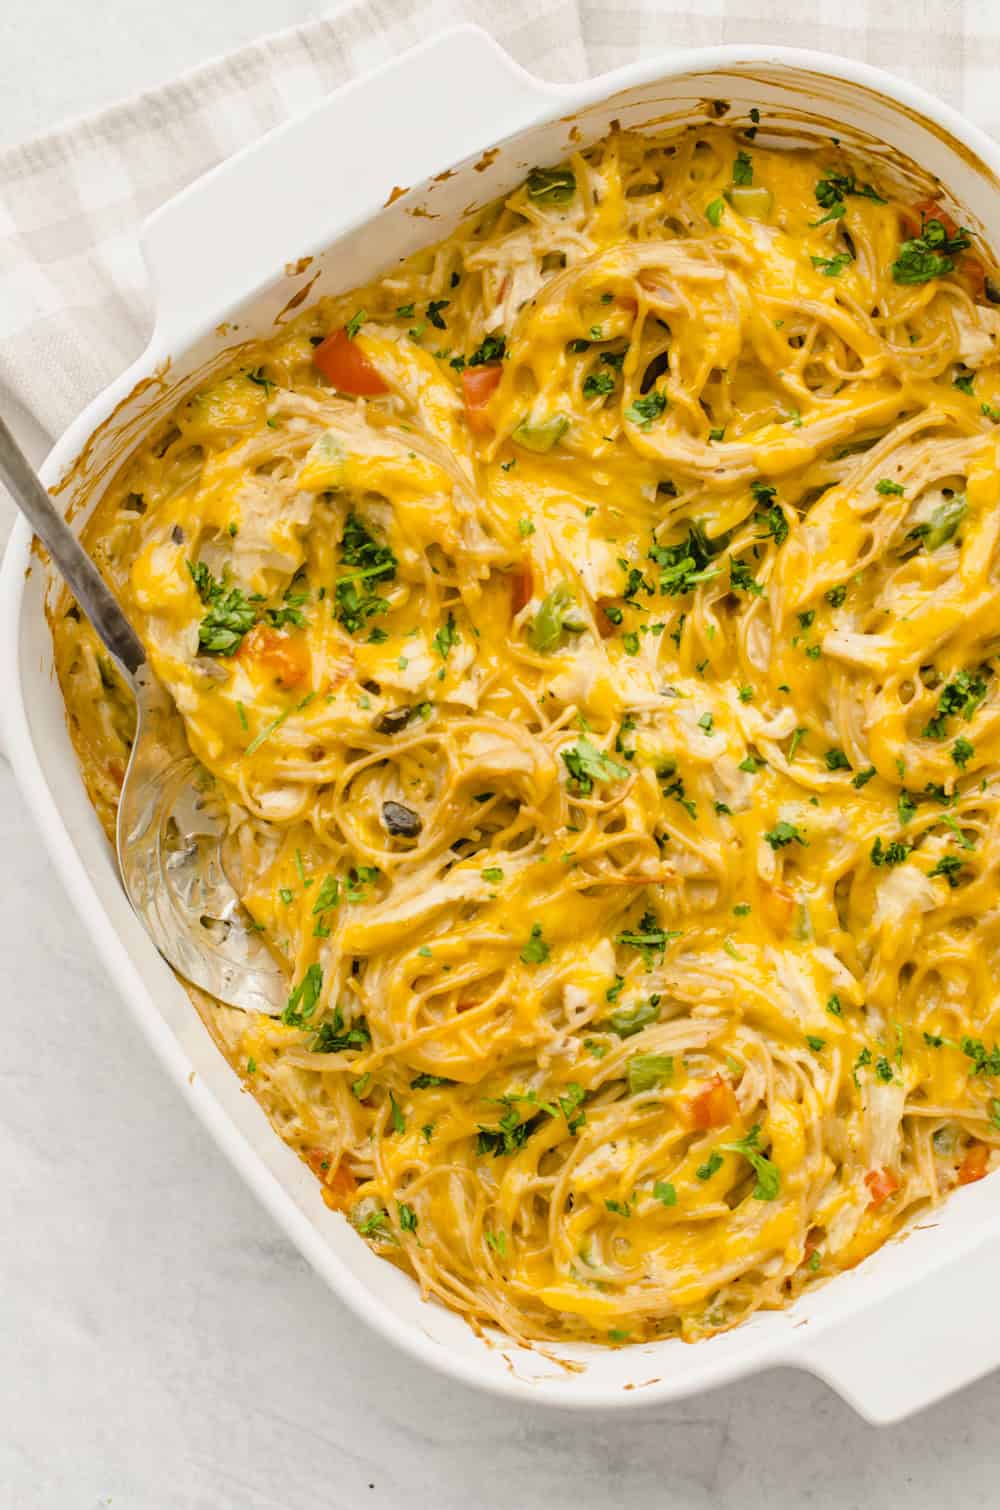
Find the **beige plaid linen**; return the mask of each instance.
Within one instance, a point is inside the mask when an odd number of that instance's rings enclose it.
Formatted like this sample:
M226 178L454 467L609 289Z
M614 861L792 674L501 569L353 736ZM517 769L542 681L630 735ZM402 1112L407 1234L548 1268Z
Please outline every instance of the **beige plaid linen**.
M177 81L27 144L0 152L0 403L37 451L139 353L149 331L150 308L145 274L136 239L136 226L152 209L211 166L345 81L461 19L480 22L525 66L548 79L567 80L616 67L651 51L727 42L780 42L853 55L919 82L995 133L1000 131L1000 0L692 0L674 6L653 0L364 0L313 23L262 40Z

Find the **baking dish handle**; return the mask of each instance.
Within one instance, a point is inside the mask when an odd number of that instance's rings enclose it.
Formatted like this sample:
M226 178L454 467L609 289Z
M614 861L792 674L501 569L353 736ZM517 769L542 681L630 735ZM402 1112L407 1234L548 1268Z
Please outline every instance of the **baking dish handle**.
M221 312L280 274L285 266L324 246L380 209L397 189L413 185L558 108L570 88L541 82L525 71L480 27L465 25L444 32L360 79L349 83L218 166L168 202L147 220L141 240L154 287L161 348L173 349L215 325Z
M855 1410L873 1424L891 1424L941 1400L996 1368L1000 1352L1000 1328L995 1307L998 1263L997 1239L988 1237L959 1260L942 1265L867 1306L852 1317L798 1333L794 1362L824 1380Z

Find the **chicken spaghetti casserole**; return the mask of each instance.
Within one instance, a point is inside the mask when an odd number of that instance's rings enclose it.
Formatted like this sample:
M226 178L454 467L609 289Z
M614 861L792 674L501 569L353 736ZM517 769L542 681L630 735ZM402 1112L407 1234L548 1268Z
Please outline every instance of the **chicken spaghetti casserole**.
M314 304L263 341L241 345L129 459L87 526L85 541L139 632L227 809L244 905L289 975L284 1015L255 1017L197 997L198 1008L239 1076L363 1238L450 1308L522 1341L700 1339L854 1265L953 1188L986 1175L1000 1153L1000 1055L995 981L1000 970L1000 688L993 678L1000 641L1000 315L987 250L909 173L827 142L808 148L767 137L752 118L655 137L618 132L559 166L532 170L514 192L362 289ZM58 670L89 793L110 830L133 731L130 699L82 615L67 599L54 617Z

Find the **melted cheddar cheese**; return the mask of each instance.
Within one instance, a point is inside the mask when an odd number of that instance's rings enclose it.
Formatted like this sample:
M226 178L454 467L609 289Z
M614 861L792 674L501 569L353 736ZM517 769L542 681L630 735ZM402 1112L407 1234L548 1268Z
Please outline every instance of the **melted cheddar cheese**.
M831 146L795 150L746 126L652 138L618 133L557 169L536 170L510 195L364 289L317 303L269 340L242 347L129 461L90 521L86 538L175 699L192 749L226 797L247 907L289 974L289 1007L278 1021L200 1001L201 1010L245 1083L365 1239L450 1307L521 1340L700 1338L854 1264L952 1187L987 1172L1000 1141L997 1027L1000 702L997 685L1000 372L995 287L973 238L899 176ZM129 748L129 703L76 608L55 622L59 673L91 793L109 825Z

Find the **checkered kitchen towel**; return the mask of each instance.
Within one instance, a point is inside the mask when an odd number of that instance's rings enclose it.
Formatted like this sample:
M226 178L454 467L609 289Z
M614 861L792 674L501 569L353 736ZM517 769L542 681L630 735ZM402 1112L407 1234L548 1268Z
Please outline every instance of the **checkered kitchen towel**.
M647 51L726 42L781 42L854 55L918 81L996 133L1000 131L1000 0L355 0L324 19L265 39L184 78L35 141L0 152L0 404L37 452L142 348L151 322L147 286L135 238L136 226L153 208L224 157L349 79L460 19L480 22L525 66L550 80L568 80L621 65Z

